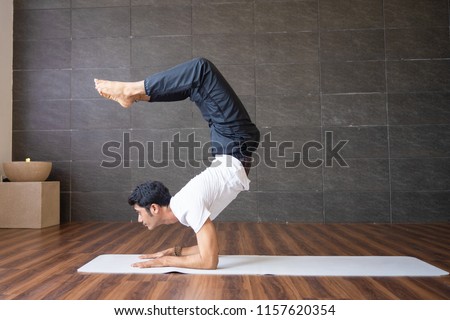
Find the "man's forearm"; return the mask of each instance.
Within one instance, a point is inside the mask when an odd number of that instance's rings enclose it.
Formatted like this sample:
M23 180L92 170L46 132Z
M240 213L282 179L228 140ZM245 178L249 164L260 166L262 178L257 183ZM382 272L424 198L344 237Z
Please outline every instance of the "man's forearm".
M216 269L218 264L218 256L211 256L203 257L199 254L194 254L190 255L184 255L180 257L172 256L166 256L159 259L163 267L168 267L190 268L197 269Z
M188 247L182 247L181 254L183 256L187 256L197 254L199 253L198 245L194 246Z

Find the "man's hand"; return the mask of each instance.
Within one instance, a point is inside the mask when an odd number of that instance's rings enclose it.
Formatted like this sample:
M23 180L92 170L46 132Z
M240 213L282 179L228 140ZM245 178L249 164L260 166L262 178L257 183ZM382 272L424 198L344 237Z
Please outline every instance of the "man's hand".
M139 256L140 259L152 259L150 260L136 263L132 264L132 267L144 268L155 267L164 267L165 265L165 259L161 259L166 256L173 256L174 254L174 248L170 248L156 253L150 254L144 254Z
M132 267L142 268L161 267L165 267L165 257L159 257L161 258L152 259L145 261L132 264ZM139 257L142 258L142 257L143 256Z
M157 259L165 256L169 256L174 255L174 248L170 248L156 253L150 254L144 254L138 257L141 259Z

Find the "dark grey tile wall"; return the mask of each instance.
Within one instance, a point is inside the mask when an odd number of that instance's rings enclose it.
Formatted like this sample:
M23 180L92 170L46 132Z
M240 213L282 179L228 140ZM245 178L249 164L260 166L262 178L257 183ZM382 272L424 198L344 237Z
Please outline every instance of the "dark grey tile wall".
M98 96L93 85L94 77L125 81L140 80L148 75L197 56L207 57L216 64L241 98L263 135L270 135L270 140L263 140L255 158L258 165L251 171L251 191L240 194L219 219L230 221L327 222L373 222L377 223L450 221L450 71L449 10L448 0L184 0L16 0L14 17L13 159L51 160L55 164L50 178L61 181L61 221L135 219L125 199L135 185L149 179L162 180L174 193L208 165L206 149L191 152L181 149L178 155L166 146L179 135L182 142L192 135L205 147L209 139L208 128L197 109L189 100L175 103L138 104L127 110ZM119 152L125 161L115 168L102 168L102 161L111 163ZM120 147L103 148L108 141L123 142Z

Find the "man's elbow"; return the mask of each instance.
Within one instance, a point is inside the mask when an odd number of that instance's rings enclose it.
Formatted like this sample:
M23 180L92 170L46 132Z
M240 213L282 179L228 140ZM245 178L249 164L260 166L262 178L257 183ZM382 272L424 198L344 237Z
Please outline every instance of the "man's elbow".
M218 262L219 262L218 256L214 256L216 257L208 257L210 258L205 260L207 261L204 261L204 269L211 270L216 270L218 266Z

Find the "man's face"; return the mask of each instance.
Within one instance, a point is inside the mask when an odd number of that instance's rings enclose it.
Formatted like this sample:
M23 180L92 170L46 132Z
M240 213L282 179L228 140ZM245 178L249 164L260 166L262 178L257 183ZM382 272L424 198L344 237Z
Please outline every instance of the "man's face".
M135 204L134 207L135 210L138 215L138 222L141 223L150 230L152 230L156 227L160 225L160 220L159 215L157 211L155 212L155 208L153 208L153 204L150 208L152 215L144 208L139 206L140 205Z

